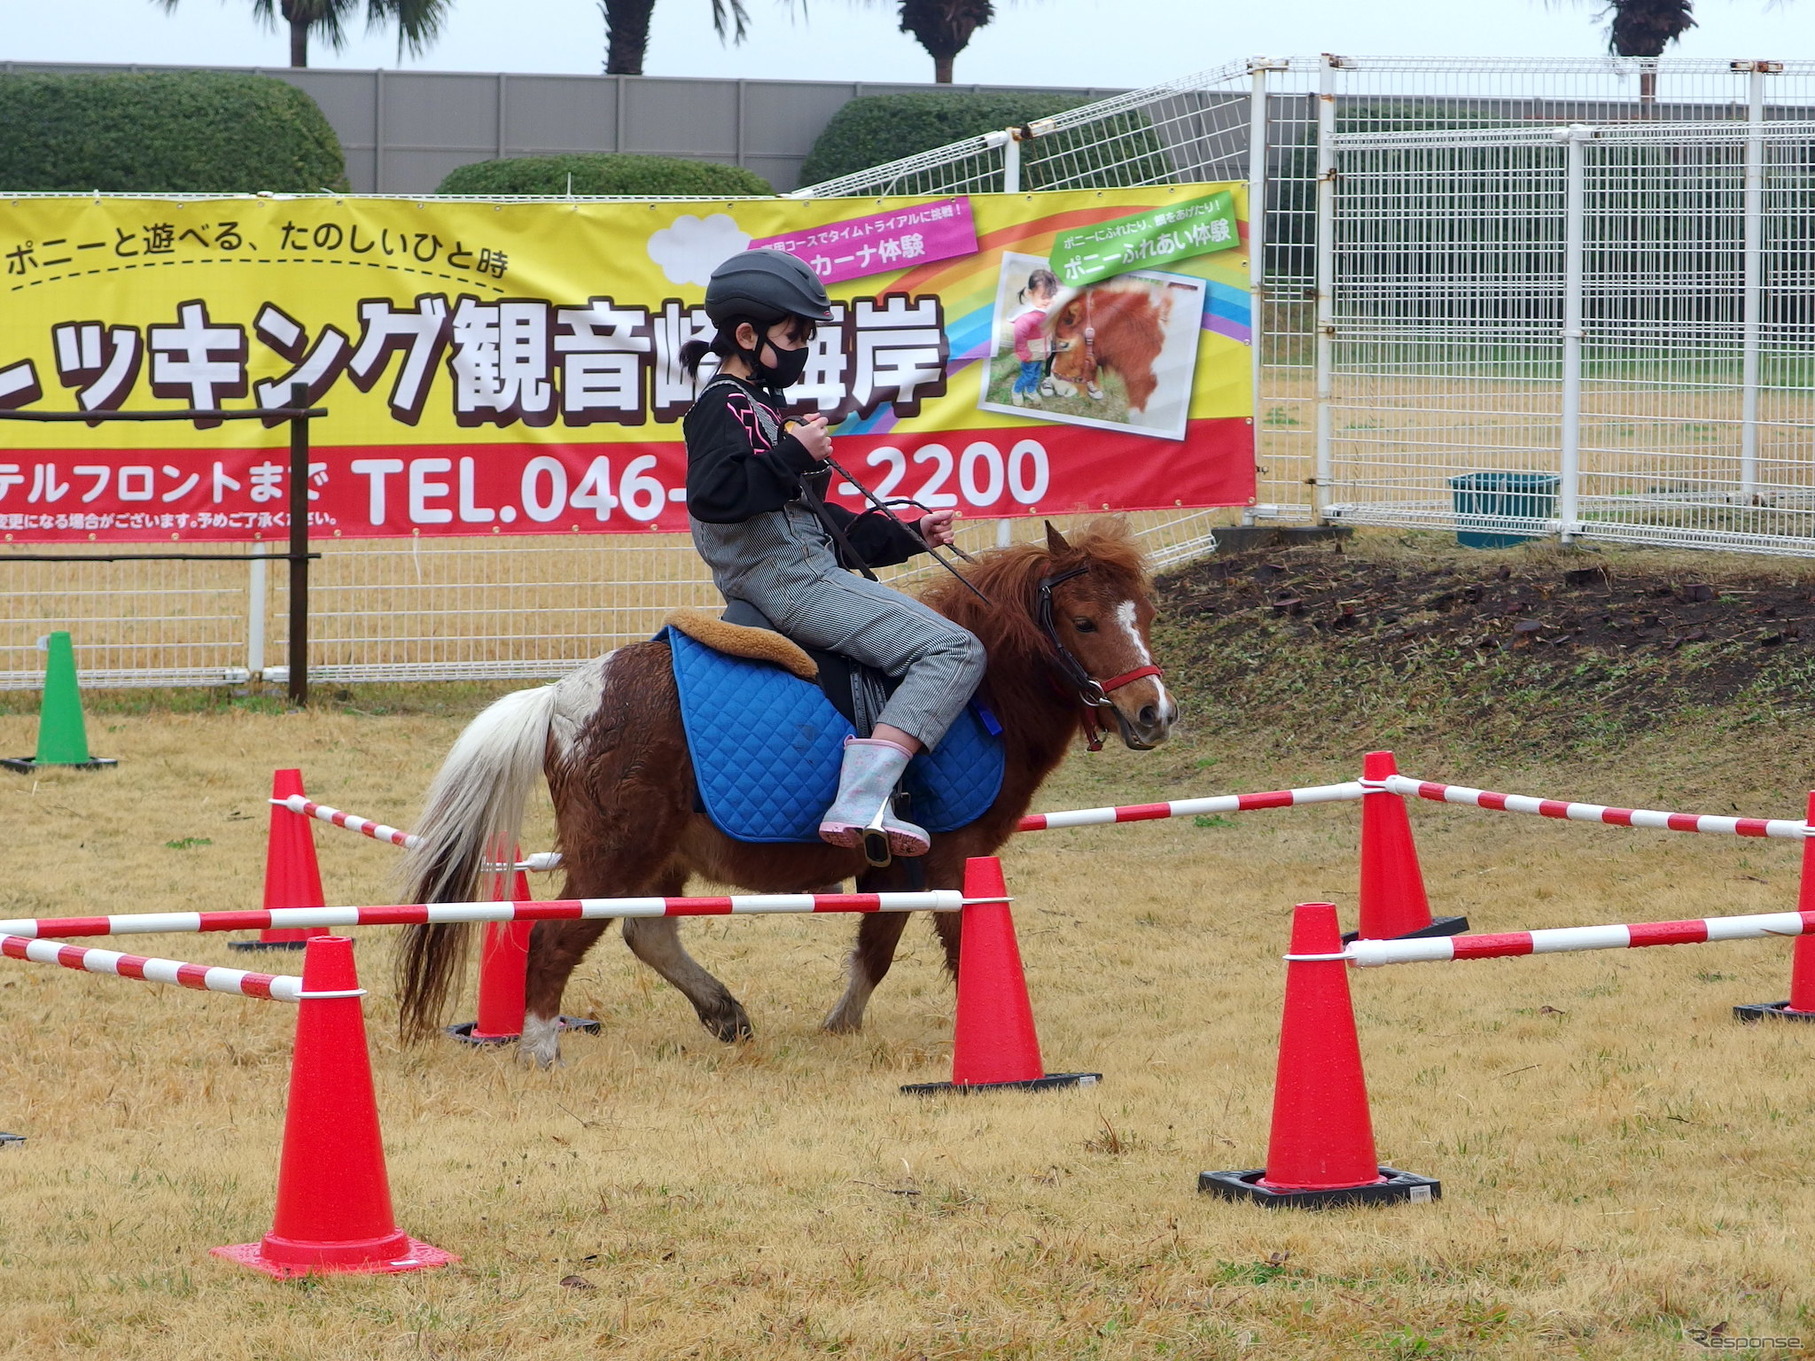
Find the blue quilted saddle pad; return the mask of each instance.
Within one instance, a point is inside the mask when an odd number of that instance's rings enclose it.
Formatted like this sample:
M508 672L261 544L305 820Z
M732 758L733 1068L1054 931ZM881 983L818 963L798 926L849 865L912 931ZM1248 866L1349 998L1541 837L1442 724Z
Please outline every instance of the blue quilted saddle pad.
M844 740L855 731L814 683L803 681L772 664L725 655L670 627L657 636L668 643L701 804L715 826L735 840L768 843L817 843L819 821L836 796ZM911 797L911 820L933 832L949 831L976 821L994 802L1003 780L1005 757L1000 739L986 728L974 705L967 705L935 752L918 755L909 765L902 784Z

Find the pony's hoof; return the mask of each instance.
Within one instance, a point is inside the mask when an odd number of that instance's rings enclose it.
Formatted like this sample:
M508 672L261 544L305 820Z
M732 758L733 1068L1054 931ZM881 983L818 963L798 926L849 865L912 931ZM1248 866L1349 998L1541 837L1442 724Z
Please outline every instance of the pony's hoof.
M754 1029L740 1005L732 1012L721 1016L701 1017L702 1024L718 1040L727 1044L735 1044L749 1041L754 1038Z
M518 1042L518 1055L520 1060L541 1070L549 1069L561 1063L559 1044L560 1025L558 1019L549 1020L530 1015L526 1015Z
M825 1017L821 1024L821 1029L827 1033L841 1035L858 1033L862 1030L863 1019L861 1015L848 1015L843 1007L837 1007Z

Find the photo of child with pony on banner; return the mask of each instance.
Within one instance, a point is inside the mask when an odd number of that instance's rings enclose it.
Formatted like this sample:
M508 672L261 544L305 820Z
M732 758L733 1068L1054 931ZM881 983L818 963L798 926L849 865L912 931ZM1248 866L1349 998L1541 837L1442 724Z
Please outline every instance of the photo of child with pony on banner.
M1081 287L1064 288L1045 258L1006 252L1001 257L990 354L978 403L979 409L1173 440L1183 440L1195 374L1206 287L1202 278L1151 270L1131 271Z

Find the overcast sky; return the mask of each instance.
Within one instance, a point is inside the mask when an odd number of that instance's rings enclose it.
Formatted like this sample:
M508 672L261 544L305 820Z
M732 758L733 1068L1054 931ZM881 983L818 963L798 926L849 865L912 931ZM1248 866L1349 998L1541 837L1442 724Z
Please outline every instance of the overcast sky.
M997 0L997 17L956 60L957 80L983 83L1115 87L1142 86L1254 55L1313 55L1319 51L1373 55L1599 56L1606 49L1598 2L1529 0L1264 0ZM930 59L889 18L898 8L888 1L812 0L808 19L780 0L747 0L754 30L744 46L723 47L711 33L709 0L659 0L645 74L912 81L931 79ZM251 0L182 0L173 16L151 0L0 0L0 60L246 66L288 64L287 38L256 23ZM456 0L444 35L424 56L399 62L394 37L361 35L342 52L314 51L312 65L358 68L597 73L603 64L603 25L595 0ZM1696 0L1700 24L1669 55L1710 58L1815 56L1815 0Z

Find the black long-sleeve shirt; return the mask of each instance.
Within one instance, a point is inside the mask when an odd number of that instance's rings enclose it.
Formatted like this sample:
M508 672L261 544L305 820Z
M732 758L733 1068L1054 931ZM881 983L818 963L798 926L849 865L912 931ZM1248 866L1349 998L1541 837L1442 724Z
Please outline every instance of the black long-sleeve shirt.
M790 433L771 442L756 411L759 403L779 426L780 418L761 388L725 374L726 381L715 382L690 409L683 422L688 458L686 483L688 511L706 523L735 524L781 508L801 495L802 479L814 469L817 462L803 444ZM919 535L888 516L871 510L860 515L826 502L825 511L836 522L863 563L844 561L846 555L839 549L841 566L885 566L903 562L927 548Z

